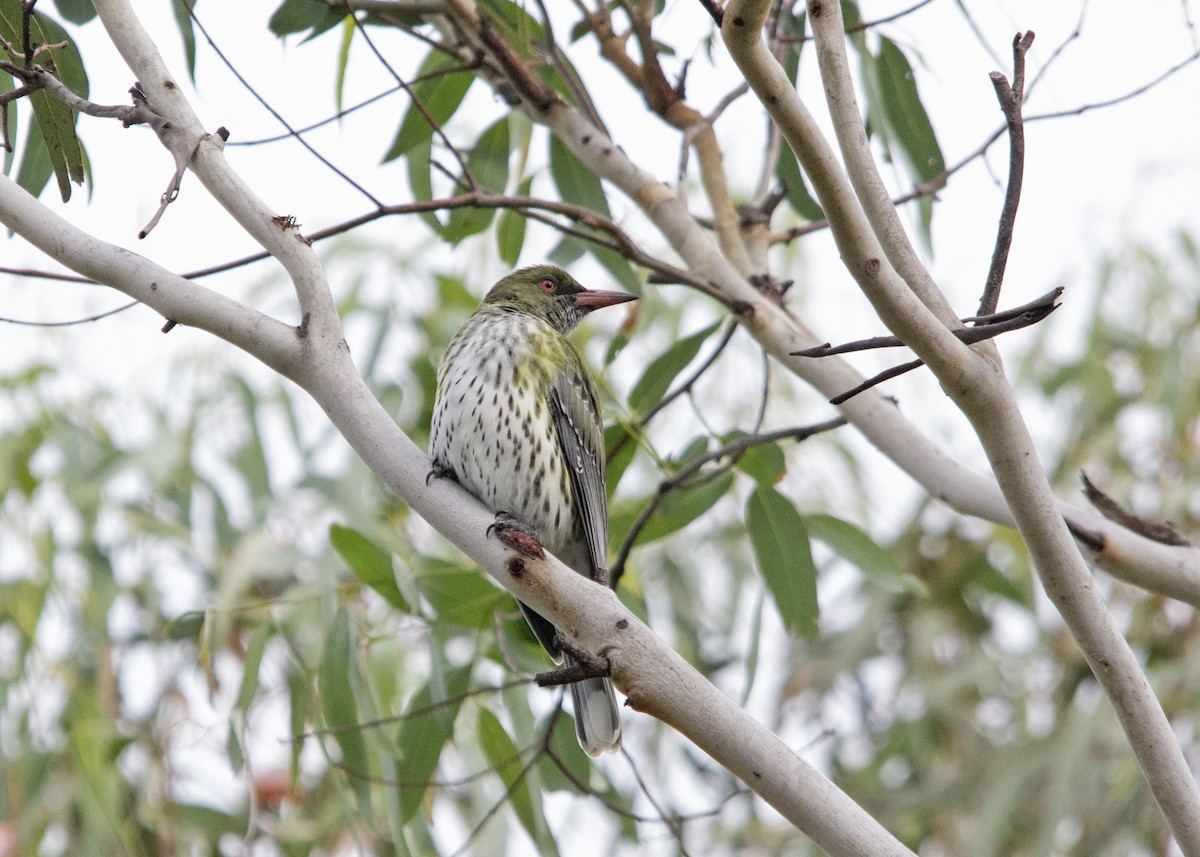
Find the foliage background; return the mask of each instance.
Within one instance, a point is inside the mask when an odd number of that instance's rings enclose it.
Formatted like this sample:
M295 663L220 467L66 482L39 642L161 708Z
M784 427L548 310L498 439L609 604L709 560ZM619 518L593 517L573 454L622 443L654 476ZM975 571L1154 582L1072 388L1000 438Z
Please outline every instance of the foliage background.
M157 337L151 384L96 383L94 360L137 366L101 321L98 334L40 331L42 345L10 363L0 389L0 745L5 773L0 801L10 853L447 853L663 851L805 853L794 832L671 734L632 714L627 720L629 757L586 763L552 694L522 686L486 691L545 664L514 614L512 602L378 487L304 398L228 351ZM1161 823L1113 718L1071 641L1039 596L1015 534L952 514L917 496L844 429L794 445L765 446L714 481L673 497L632 560L621 593L676 649L834 778L906 842L928 854L1165 853ZM1005 351L1058 488L1073 493L1081 467L1137 512L1195 529L1195 499L1197 255L1187 224L1171 238L1107 247L1071 278L1070 308ZM406 430L423 445L437 355L511 250L490 225L448 220L446 228L488 227L451 253L413 250L433 238L409 217L379 232L341 239L324 251L358 365ZM613 496L613 549L663 478L734 430L755 429L765 368L753 344L737 334L711 372L653 422ZM627 426L716 348L721 332L717 307L657 289L633 319L589 324L582 341L608 383L609 415ZM1193 758L1197 685L1194 611L1099 577ZM822 633L808 639L757 572L745 524L751 497L787 497L815 539ZM833 269L803 242L781 253L780 266L798 279L790 304L798 312L828 313ZM767 428L826 419L831 410L792 379L770 372ZM931 429L962 445L928 377L897 386L902 408L928 409ZM261 307L285 305L286 284L254 268L229 286ZM871 535L849 540L869 557L851 565L826 548L830 514ZM527 146L536 187L567 193L541 137ZM178 254L180 266L229 255L217 223ZM840 339L873 333L867 319L826 318ZM554 234L531 226L523 262L556 246ZM376 728L361 725L449 697L454 701ZM309 211L311 188L295 182L279 199ZM334 54L332 32L314 64L327 87ZM155 241L179 243L170 211ZM381 145L399 118L396 110L374 130ZM962 134L953 117L932 115L937 130ZM97 168L96 191L116 181ZM579 262L598 281L602 265ZM1036 282L1064 276L1052 266Z

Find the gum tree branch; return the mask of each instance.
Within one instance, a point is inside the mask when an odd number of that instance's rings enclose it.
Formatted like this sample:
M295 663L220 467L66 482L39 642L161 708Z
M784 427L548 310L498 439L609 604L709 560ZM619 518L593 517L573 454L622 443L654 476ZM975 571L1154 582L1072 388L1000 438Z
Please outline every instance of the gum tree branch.
M1089 571L1060 515L1023 420L994 352L985 356L967 349L944 329L936 331L923 312L875 271L884 268L874 256L875 237L853 234L854 212L825 206L845 262L887 325L930 366L945 391L969 419L984 448L999 485L1044 586L1112 702L1162 813L1185 854L1200 854L1200 793L1169 725L1137 661L1092 584ZM925 277L908 268L907 241L893 231L882 207L891 207L878 176L861 125L846 60L840 6L828 0L809 0L808 4L825 92L838 140L858 198L893 263L905 272L905 281L920 293L924 306L931 306ZM735 60L752 83L765 66L761 35L768 4L759 0L734 0L727 6L723 34ZM791 123L805 114L794 91L774 92L775 100L760 97L806 168L815 147L816 128ZM829 183L829 173L808 171L819 196ZM867 271L856 270L855 261L875 262Z
M1025 145L1023 129L1023 106L1025 82L1025 56L1034 39L1034 33L1030 31L1016 36L1013 41L1013 80L1011 85L1001 72L993 72L990 77L1006 121L1010 146L1009 171L1005 197L999 221L995 246L984 290L977 314L982 316L994 313L998 304L1006 266L1011 246L1023 180Z
M117 287L177 321L210 331L244 348L308 392L363 461L401 499L522 601L546 617L584 649L608 658L616 685L627 692L631 707L659 718L697 743L833 854L909 855L908 851L849 798L709 682L627 610L612 591L578 575L553 558L518 557L497 540L486 537L493 515L451 480L424 481L431 463L376 400L353 365L327 285L314 253L289 220L272 213L227 165L219 147L204 137L189 166L221 206L277 259L291 277L301 312L301 323L293 328L171 274L143 258L87 236L49 213L8 179L0 177L0 220L56 259L94 280ZM97 12L114 45L145 88L149 103L170 121L204 136L200 124L126 0L97 0ZM523 97L546 95L531 75L516 87ZM503 49L496 33L478 29L483 44ZM560 103L547 97L538 109L556 110Z

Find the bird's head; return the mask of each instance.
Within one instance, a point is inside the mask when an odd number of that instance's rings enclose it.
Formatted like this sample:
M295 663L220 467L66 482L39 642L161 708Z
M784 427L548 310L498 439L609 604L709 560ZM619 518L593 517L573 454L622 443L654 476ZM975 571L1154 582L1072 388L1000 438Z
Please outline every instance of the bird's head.
M593 310L637 299L636 295L622 292L586 289L566 271L553 265L543 264L520 269L498 281L484 298L483 305L529 314L547 322L563 334L572 331L584 316Z

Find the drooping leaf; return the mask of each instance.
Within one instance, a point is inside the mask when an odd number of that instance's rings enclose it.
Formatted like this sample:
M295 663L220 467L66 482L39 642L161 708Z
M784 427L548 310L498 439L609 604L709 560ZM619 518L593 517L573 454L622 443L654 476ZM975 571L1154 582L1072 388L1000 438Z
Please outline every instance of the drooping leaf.
M197 5L198 0L189 3L184 0L171 0L173 13L178 27L184 48L186 64L190 78L195 81L196 46L195 35L191 12Z
M500 213L497 224L496 235L498 253L502 261L511 268L516 268L523 248L527 224L525 216L514 209L505 209ZM526 177L518 187L518 195L525 196L529 194L532 183L532 177Z
M406 170L410 188L417 201L430 201L433 197L431 167L432 145L430 138L418 143L408 154L406 160ZM432 211L422 211L419 215L435 234L442 236L446 228L439 219L437 213Z
M329 534L330 542L358 579L379 593L394 607L402 612L410 612L410 608L395 581L391 553L356 530L336 524L331 524Z
M359 725L358 705L355 698L351 674L355 664L348 611L343 606L337 612L328 629L318 677L318 688L325 720L328 727L334 731L334 738L341 752L341 763L348 772L347 781L356 796L359 809L366 818L371 819L371 774L366 741Z
M419 80L411 86L413 99L421 104L437 126L442 127L457 110L474 80L474 75L468 71L447 71L459 65L454 59L440 51L431 51L418 71ZM433 126L416 104L410 104L404 115L397 133L383 159L385 163L413 152L419 145L429 142L434 132ZM507 153L507 140L504 148Z
M646 544L671 534L690 524L711 509L729 489L733 481L733 474L726 472L715 478L693 487L671 490L640 532L636 544ZM618 542L628 532L644 505L644 501L635 504L623 503L610 514L613 539Z
M636 413L643 414L659 402L667 392L675 378L696 356L704 342L716 331L720 324L719 321L674 343L662 354L653 360L630 392L628 402L630 409Z
M809 190L794 153L787 145L781 145L776 167L776 176L786 189L786 197L789 204L795 212L806 220L815 221L824 219L824 212Z
M430 558L425 558L416 576L415 582L422 595L430 604L439 621L467 627L482 628L491 626L493 613L499 606L511 604L505 591L490 582L484 573L474 567L465 567Z
M736 463L737 468L753 478L758 484L769 487L777 483L786 472L786 457L779 443L763 443L749 447L738 456ZM731 433L722 438L723 442L728 443L746 436L744 431Z
M886 141L890 150L899 152L912 175L919 182L928 182L941 174L945 168L944 159L933 128L918 92L912 68L900 48L884 36L880 41L880 52L870 66L875 95L870 115L881 120L886 127ZM933 203L929 196L921 196L918 201L923 238L929 245Z
M59 14L66 20L74 24L81 25L86 23L96 17L96 11L92 0L55 0L55 6Z
M553 837L547 825L539 791L533 788L530 773L517 747L496 716L486 708L480 708L478 726L481 746L492 769L504 783L508 804L530 836L538 845L538 853L553 855L558 853Z
M923 182L940 175L945 169L944 159L930 120L919 95L912 67L899 47L889 39L881 37L878 68L883 110L895 139L915 176Z
M71 183L82 184L86 173L86 159L82 144L76 135L77 112L42 89L28 96L41 137L28 133L18 180L27 191L36 196L42 191L48 178L44 165L48 162L57 181L60 195L64 202L71 198ZM37 58L38 63L78 95L85 98L89 93L88 79L78 50L64 29L56 22L41 13L33 13L30 24L31 40L38 44L45 45L64 43L62 47L42 51ZM19 3L6 0L0 4L0 35L12 45L22 44L22 15ZM23 162L31 158L31 166L27 171Z
M277 36L282 37L307 30L311 31L306 39L310 39L336 26L347 15L344 8L317 0L285 0L269 18L268 27Z
M507 117L503 117L483 132L477 139L467 157L467 165L481 189L501 193L506 190L509 173L509 125ZM496 210L487 208L457 208L451 210L444 237L452 243L457 243L469 236L481 232L489 226Z
M593 171L583 165L558 137L551 135L549 144L550 148L549 162L551 175L562 199L608 216L609 210L606 197L600 180Z
M791 501L772 488L759 486L750 494L746 510L746 523L758 567L787 629L793 633L809 638L815 637L818 630L818 608L816 586L816 571L803 521Z
M433 786L433 775L445 745L453 736L454 723L462 703L461 697L467 691L471 668L467 666L450 672L446 675L444 692L435 695L430 685L426 685L409 700L407 710L414 713L404 719L395 741L404 756L397 761L397 772L399 776L400 804L399 814L401 823L407 824L423 804L426 791ZM435 700L446 700L443 705L434 706Z
M776 166L776 176L785 188L788 203L798 215L810 221L820 220L824 218L824 212L809 190L794 153L785 142L779 148ZM798 77L801 43L790 45L783 59L783 67L794 87ZM802 27L797 27L791 12L785 9L782 13L787 21L792 21L792 27L797 33L802 32Z
M234 708L244 713L249 707L258 688L259 670L266 646L269 641L275 633L275 626L270 622L265 622L257 627L246 650L246 654L243 663L243 675L235 702Z
M880 546L863 531L849 522L823 514L803 516L804 523L809 535L858 568L874 583L891 592L907 592L923 595L927 589L920 580L903 571L891 554Z
M632 460L637 448L637 441L629 432L626 427L620 424L614 424L605 428L604 441L606 453L606 464L605 477L607 494L611 498L622 476Z

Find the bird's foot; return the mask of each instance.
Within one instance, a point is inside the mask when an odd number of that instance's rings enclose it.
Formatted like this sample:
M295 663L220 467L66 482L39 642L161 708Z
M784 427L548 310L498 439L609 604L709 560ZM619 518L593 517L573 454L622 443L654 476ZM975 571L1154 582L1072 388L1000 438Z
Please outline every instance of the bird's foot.
M486 535L490 536L494 533L502 542L526 556L537 558L545 557L539 537L534 529L506 511L498 511L493 522L488 528Z
M568 656L568 665L563 668L540 673L535 676L536 683L542 687L571 684L590 678L610 677L611 666L607 658L596 655L580 647L573 641L558 633L555 637L555 647Z
M449 478L457 481L457 475L453 467L433 460L432 466L426 477L426 485L428 486L433 479Z

